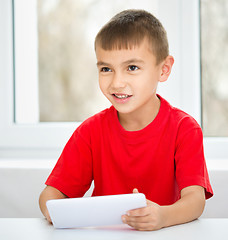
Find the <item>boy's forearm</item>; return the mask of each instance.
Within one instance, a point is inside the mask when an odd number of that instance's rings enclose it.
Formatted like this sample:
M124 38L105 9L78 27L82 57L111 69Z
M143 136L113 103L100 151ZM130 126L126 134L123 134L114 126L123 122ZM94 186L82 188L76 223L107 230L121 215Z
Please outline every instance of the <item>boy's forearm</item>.
M54 199L60 199L68 197L55 188L50 186L47 186L42 192L40 195L39 202L39 204L41 211L45 217L46 217L49 222L51 222L51 220L46 206L46 202L49 200Z
M205 204L205 195L204 190L202 187L198 186L192 186L187 188L182 190L184 191L181 194L181 199L172 205L166 206L162 206L162 211L164 223L164 227L166 227L183 223L189 222L196 219L201 216L203 212Z

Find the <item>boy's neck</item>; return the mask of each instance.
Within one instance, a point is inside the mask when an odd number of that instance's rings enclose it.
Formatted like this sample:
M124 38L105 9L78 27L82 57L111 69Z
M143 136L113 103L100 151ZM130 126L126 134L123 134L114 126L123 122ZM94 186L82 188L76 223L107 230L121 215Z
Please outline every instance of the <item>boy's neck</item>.
M156 117L159 111L160 107L160 100L156 95L156 97L153 102L154 103L146 108L148 109L139 109L136 114L136 112L127 114L123 114L118 112L118 117L119 121L123 128L127 131L137 131L141 130L151 123Z

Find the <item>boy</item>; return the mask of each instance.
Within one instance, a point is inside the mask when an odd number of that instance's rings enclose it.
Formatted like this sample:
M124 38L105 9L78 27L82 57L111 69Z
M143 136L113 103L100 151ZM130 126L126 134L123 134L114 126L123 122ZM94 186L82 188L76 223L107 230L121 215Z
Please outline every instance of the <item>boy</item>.
M47 186L40 195L40 208L46 218L51 222L46 206L46 200L69 197L82 197L94 179L94 187L93 196L131 193L140 191L145 194L147 199L147 207L130 211L121 218L123 222L138 230L156 230L161 228L194 220L202 214L206 199L213 195L208 176L203 151L203 138L201 128L192 117L180 110L173 107L164 99L156 93L157 83L166 81L170 74L174 59L169 54L166 32L160 22L148 12L141 10L126 10L113 17L100 31L96 37L95 44L100 89L109 100L113 106L84 121L75 131L66 145L55 167L46 182Z

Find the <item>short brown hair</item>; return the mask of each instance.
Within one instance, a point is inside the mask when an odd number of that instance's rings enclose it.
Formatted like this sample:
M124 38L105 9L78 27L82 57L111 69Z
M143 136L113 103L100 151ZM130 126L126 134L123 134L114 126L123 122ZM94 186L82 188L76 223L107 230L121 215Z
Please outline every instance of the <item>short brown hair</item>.
M151 45L151 49L156 58L157 64L164 60L169 54L169 48L166 31L159 20L147 11L141 10L126 10L121 12L116 15L105 25L102 28L98 33L95 40L95 50L98 45L105 50L122 49L130 49L134 46L139 46L144 39L144 37L148 39Z

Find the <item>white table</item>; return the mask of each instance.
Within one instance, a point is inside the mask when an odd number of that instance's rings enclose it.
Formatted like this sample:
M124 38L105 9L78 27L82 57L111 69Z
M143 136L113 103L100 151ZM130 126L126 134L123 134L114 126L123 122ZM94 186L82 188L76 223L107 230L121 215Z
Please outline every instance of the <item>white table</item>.
M135 240L133 239L142 240L146 239L155 240L205 240L213 240L228 239L228 218L218 219L200 219L189 223L171 227L152 232L142 232L134 230L125 225L121 225L109 227L76 229L54 229L54 227L45 220L40 218L0 218L0 239L3 240L58 240L99 240L112 240L116 239L120 240L124 239Z

